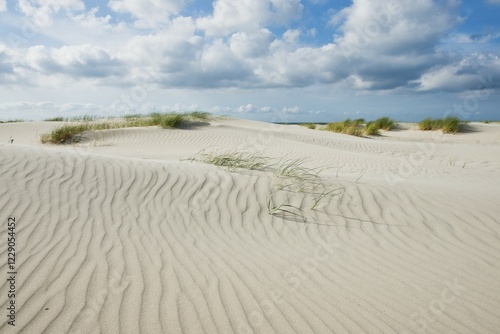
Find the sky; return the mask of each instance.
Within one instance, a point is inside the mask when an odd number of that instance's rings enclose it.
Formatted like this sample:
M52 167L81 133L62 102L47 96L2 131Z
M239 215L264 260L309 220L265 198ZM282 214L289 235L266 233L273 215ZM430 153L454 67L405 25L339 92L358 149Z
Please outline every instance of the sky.
M427 117L457 116L464 120L500 120L500 0L352 0L103 0L0 0L0 121L19 118L37 120L58 116L71 117L81 115L116 116L135 113L201 111L242 118L275 122L325 122L353 118L374 119L386 115L401 121L417 121Z

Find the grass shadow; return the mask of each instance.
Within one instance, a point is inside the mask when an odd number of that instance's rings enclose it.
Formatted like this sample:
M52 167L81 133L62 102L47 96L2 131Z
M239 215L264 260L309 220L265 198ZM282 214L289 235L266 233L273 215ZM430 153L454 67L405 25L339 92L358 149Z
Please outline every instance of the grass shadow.
M210 126L210 123L202 121L183 120L180 123L176 128L184 130L190 130L202 127L205 127Z

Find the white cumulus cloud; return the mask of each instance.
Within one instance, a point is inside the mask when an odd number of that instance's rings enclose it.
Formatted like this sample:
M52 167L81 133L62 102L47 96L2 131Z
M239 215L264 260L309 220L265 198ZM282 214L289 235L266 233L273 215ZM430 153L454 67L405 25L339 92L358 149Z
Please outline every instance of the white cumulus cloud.
M35 25L44 27L52 24L54 16L60 13L67 13L81 11L85 9L85 3L81 0L18 0L18 7L21 12L32 20Z
M170 0L166 1L150 0L110 0L108 6L114 11L122 13L127 13L139 20L136 22L138 26L155 26L156 24L168 22L170 17L179 13L186 3L186 0Z
M64 46L60 48L48 48L44 46L35 46L30 48L26 51L25 64L27 68L44 75L50 75L61 74L76 80L79 78L103 78L115 75L123 74L122 63L118 60L106 50L89 44L75 46Z
M500 57L493 55L474 54L454 63L449 64L445 66L434 69L424 74L420 80L418 80L419 90L424 91L431 91L440 90L458 92L465 90L495 89L500 87L500 81L497 80L500 78Z
M248 32L257 30L269 23L284 25L301 17L303 7L300 0L242 0L238 1L230 0L216 0L213 5L213 14L208 16L199 18L197 24L199 28L205 31L208 36L218 36L229 35L236 32Z

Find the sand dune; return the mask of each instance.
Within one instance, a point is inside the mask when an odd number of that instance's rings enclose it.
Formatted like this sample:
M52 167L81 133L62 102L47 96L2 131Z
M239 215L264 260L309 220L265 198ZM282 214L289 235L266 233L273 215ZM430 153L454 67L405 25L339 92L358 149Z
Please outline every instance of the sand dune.
M40 122L0 124L0 213L2 223L12 216L17 218L17 318L15 328L2 321L0 333L498 333L500 329L500 142L500 124L472 124L473 131L457 135L437 135L414 130L411 126L373 138L359 138L298 127L229 119L187 129L134 128L94 132L87 141L73 146L39 145L38 137L61 123ZM275 180L271 171L228 170L198 162L180 161L204 149L258 152L271 158L305 158L307 167L330 166L322 174L323 181L342 190L342 197L323 201L315 210L310 210L310 198L302 193L287 193L287 200L307 212L306 222L300 216L268 214L267 201ZM0 306L7 315L7 283L5 278L0 286ZM0 272L7 276L7 250L0 248ZM8 233L2 224L0 239L4 245ZM11 135L15 143L6 144Z

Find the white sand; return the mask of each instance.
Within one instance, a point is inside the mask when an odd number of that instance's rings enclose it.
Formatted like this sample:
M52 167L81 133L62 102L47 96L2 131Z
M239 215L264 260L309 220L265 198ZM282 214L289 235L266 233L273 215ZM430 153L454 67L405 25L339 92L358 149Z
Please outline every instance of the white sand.
M75 146L41 146L37 137L62 123L39 122L0 124L0 277L1 333L418 333L500 333L500 124L471 124L471 132L451 136L417 131L410 125L376 138L359 138L293 126L281 126L241 120L223 120L206 126L169 130L153 128L120 129L95 133L89 141ZM238 149L275 158L307 158L307 166L331 166L323 175L325 182L345 188L342 201L328 200L310 213L305 224L296 217L270 216L265 203L272 188L272 172L232 170L181 160L202 150ZM15 328L6 324L7 305L7 217L16 217L17 316ZM290 194L292 201L307 211L308 200L302 194ZM12 135L14 144L6 144Z

